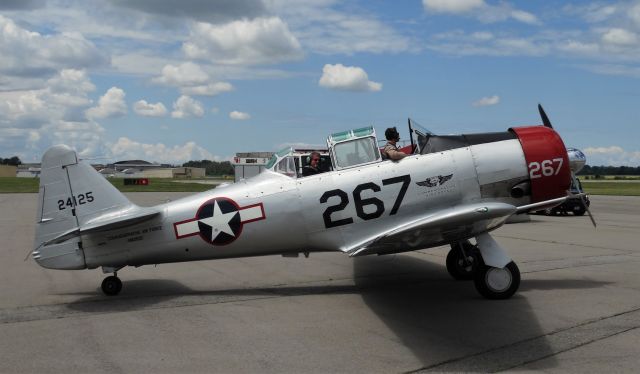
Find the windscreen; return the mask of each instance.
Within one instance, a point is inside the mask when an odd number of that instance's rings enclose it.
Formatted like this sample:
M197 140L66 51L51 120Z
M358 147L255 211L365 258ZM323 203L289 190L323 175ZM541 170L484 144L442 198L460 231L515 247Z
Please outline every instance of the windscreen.
M336 163L339 168L344 168L376 161L380 156L373 137L366 137L336 144L334 150L336 158Z

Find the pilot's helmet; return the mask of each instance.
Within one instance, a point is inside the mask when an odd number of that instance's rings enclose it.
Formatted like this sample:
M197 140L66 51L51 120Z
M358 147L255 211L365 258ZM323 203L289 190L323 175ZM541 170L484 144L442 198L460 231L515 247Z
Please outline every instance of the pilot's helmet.
M399 140L400 137L398 132L396 129L396 127L389 127L391 128L387 128L385 132L385 138L388 140L395 140L395 141Z

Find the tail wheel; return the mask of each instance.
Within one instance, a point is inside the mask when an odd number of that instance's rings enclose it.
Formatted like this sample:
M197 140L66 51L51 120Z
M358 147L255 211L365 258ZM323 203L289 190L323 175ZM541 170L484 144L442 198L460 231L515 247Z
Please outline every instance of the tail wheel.
M520 282L520 272L516 264L512 261L502 269L488 266L483 263L479 264L475 273L474 280L475 287L480 294L486 298L491 299L508 299L518 290Z
M479 256L479 250L468 242L462 243L464 247L464 252L458 247L458 243L453 243L446 259L446 266L449 273L455 280L470 280L474 278L475 268L478 262Z
M115 296L121 291L122 287L122 283L120 279L116 276L109 276L103 280L101 287L105 295L110 296Z

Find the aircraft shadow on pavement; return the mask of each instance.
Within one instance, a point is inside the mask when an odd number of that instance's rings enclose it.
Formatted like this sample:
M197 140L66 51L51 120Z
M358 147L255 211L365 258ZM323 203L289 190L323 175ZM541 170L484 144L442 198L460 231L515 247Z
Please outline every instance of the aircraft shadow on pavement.
M100 291L66 305L72 312L95 313L123 312L157 308L233 302L264 298L335 294L359 294L365 303L396 336L427 368L445 362L454 361L546 335L525 295L517 294L509 300L486 300L477 293L471 281L455 281L451 279L443 265L410 256L397 255L376 257L372 256L354 259L353 266L354 283L350 285L334 285L328 284L295 286L276 286L214 290L194 290L174 280L131 280L126 282L126 290L118 297L102 296ZM525 273L520 290L584 289L600 287L604 283L585 280L526 280ZM554 367L556 361L550 356L554 353L545 339L541 338L534 357L547 357L544 364ZM477 366L463 368L464 372L478 370Z
M354 263L355 284L361 289L364 302L378 316L427 368L443 363L460 360L455 371L491 371L497 367L503 370L512 367L519 359L512 357L505 361L504 368L492 361L491 367L482 368L482 360L461 360L468 357L501 348L539 336L534 357L547 358L544 365L557 366L556 360L548 357L554 353L544 336L545 332L540 325L537 317L526 297L518 293L509 300L486 300L477 293L472 281L454 281L448 274L444 266L408 256L396 256L396 260L390 263L382 261L380 257L358 257ZM603 283L586 280L527 280L524 273L520 290L541 289L573 289L601 287ZM390 274L397 273L401 270L410 270L410 275L405 275L401 281L389 282L383 277L372 277L371 274ZM522 364L530 360L533 354L514 350L522 355Z

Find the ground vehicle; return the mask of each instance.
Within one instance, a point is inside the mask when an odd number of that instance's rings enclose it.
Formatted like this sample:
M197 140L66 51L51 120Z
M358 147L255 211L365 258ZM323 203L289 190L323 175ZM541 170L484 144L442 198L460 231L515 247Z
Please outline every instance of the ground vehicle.
M546 209L541 212L547 215L554 215L559 214L566 215L570 212L577 216L581 216L585 214L586 209L581 200L579 194L584 193L580 180L576 178L575 180L577 183L572 182L570 189L571 195L561 204L557 206L552 208ZM586 205L590 207L590 200L586 193L583 197Z

